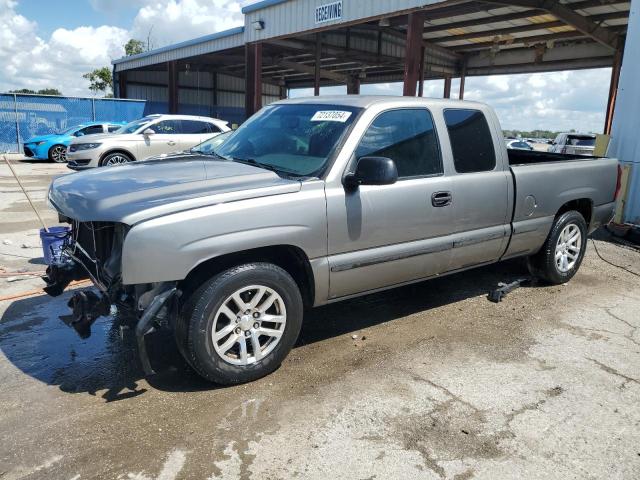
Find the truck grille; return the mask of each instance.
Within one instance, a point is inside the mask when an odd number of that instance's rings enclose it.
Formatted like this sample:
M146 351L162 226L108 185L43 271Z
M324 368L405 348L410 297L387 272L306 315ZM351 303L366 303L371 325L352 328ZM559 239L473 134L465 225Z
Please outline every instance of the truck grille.
M85 268L95 282L101 287L107 288L113 279L113 275L104 268L106 262L110 259L113 248L116 224L109 222L79 222L74 220L72 224L72 241L68 248L68 253Z

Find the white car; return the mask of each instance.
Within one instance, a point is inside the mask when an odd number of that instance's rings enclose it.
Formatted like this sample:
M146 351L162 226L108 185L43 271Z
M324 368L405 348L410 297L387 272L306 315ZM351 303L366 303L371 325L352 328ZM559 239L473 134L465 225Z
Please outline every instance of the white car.
M523 140L519 140L517 139L515 140L507 140L506 142L506 146L508 149L525 150L529 150L529 151L533 150L533 148L530 144Z
M182 115L149 115L126 125L111 134L100 134L82 137L72 140L67 149L68 167L74 170L80 170L102 166L114 166L171 152L187 150L194 146L219 134L230 130L228 123L222 120L206 117Z

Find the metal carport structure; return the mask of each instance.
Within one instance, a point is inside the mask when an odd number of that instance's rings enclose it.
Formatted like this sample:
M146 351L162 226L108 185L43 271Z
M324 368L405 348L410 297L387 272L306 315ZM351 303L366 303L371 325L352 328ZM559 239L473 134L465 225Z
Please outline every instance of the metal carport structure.
M490 0L380 0L376 1L348 0L264 0L243 8L244 26L114 61L115 92L117 97L146 99L157 111L212 114L238 121L275 99L285 97L289 88L314 87L317 95L320 86L346 84L348 93L358 93L360 84L402 81L404 95L421 95L424 79L445 79L444 97L450 96L451 78L461 77L459 96L464 95L464 80L467 76L564 70L613 66L612 99L618 77L630 6L630 1L600 0ZM606 131L610 128L610 115L608 111Z

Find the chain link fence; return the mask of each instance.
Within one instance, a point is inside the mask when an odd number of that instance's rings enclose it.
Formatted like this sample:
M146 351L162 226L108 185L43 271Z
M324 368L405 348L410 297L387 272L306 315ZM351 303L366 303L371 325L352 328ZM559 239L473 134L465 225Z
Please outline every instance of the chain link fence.
M66 129L84 122L97 121L131 121L145 115L145 100L137 100L66 97L23 94L0 94L0 152L23 153L22 144L31 137L61 132Z

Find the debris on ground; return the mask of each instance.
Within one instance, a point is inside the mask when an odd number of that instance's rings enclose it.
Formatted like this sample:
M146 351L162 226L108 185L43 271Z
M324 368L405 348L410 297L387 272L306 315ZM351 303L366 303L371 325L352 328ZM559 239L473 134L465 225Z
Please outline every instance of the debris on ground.
M523 285L531 282L531 278L522 278L510 283L506 284L502 282L498 283L498 288L497 288L488 293L488 298L491 302L498 303L509 293L519 287Z

